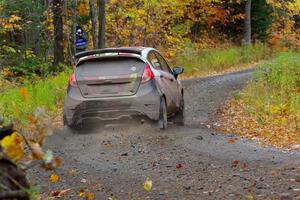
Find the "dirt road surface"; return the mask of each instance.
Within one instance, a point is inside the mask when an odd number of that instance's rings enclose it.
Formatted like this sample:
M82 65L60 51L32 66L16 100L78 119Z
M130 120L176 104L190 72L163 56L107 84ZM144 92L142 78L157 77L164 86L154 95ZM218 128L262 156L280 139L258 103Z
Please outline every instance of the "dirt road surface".
M269 147L264 147L255 142L229 135L217 133L206 126L214 116L220 106L231 96L231 92L242 88L251 77L252 71L248 70L241 72L213 77L188 80L184 81L186 108L186 126L181 127L170 124L167 131L158 131L157 127L147 123L141 124L137 122L128 123L116 126L92 128L86 127L85 132L75 134L65 129L59 130L47 140L47 148L52 149L56 155L63 157L63 166L56 171L60 178L57 183L50 183L49 179L50 173L44 172L38 169L31 172L31 179L34 179L44 193L58 189L73 189L63 197L74 200L79 199L79 189L84 188L94 193L96 200L109 199L158 199L169 200L178 199L182 200L203 199L300 199L300 153L286 151ZM144 191L143 184L147 177L154 183L150 192ZM237 142L229 143L230 138L235 138Z

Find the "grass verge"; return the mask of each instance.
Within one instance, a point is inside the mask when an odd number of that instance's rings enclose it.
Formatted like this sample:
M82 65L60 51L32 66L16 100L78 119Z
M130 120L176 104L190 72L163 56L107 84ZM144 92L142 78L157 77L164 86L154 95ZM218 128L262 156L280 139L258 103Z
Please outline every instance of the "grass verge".
M37 108L44 108L49 116L57 116L57 113L59 113L62 106L64 96L70 72L70 70L67 70L54 77L48 77L42 80L38 80L30 83L24 84L22 88L17 88L9 89L1 93L0 94L0 118L1 118L7 121L13 121L18 120L21 124L19 125L28 125L28 117L34 113Z
M246 45L239 47L222 48L216 49L197 49L190 46L185 48L183 52L178 57L175 63L178 66L182 66L185 68L185 72L183 76L185 78L215 74L222 72L231 71L235 71L246 67L252 64L255 64L263 60L268 59L272 56L272 52L266 45L262 44L257 44L250 46Z
M222 124L223 130L233 133L237 133L250 138L259 139L265 143L274 145L279 147L298 148L300 149L300 54L293 52L284 52L276 55L276 58L263 64L259 67L254 75L254 79L249 84L247 88L241 93L237 92L233 93L233 100L226 105L223 111Z

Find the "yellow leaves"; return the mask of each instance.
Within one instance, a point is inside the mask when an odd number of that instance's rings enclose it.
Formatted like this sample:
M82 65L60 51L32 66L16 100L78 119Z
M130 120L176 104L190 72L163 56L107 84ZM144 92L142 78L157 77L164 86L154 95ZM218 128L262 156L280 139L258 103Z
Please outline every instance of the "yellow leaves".
M151 192L152 186L152 181L147 177L145 182L144 183L144 189L149 192L150 190Z
M6 155L14 161L17 161L23 158L24 156L24 141L23 137L18 134L15 132L9 136L7 136L1 140L1 145Z
M86 199L89 200L93 200L94 198L94 194L89 192L89 193L86 194Z
M1 26L0 32L11 31L13 31L15 29L20 29L23 27L20 24L20 22L22 18L16 15L11 15L8 19L6 18L0 18L0 22ZM3 26L3 30L2 28Z
M57 183L59 179L59 176L56 174L52 174L49 179L51 179L49 180L53 183Z
M285 104L279 104L277 105L273 105L269 107L269 112L272 114L281 114L287 111L287 105Z
M31 49L27 49L25 52L27 58L35 58L36 56L33 50Z
M18 16L14 15L11 15L9 19L9 23L12 23L20 21L22 18Z
M94 198L94 194L91 192L85 191L84 189L80 189L79 193L79 197L83 198L87 200L93 200Z
M84 189L80 189L79 193L79 197L83 197L81 198L85 197L85 190Z

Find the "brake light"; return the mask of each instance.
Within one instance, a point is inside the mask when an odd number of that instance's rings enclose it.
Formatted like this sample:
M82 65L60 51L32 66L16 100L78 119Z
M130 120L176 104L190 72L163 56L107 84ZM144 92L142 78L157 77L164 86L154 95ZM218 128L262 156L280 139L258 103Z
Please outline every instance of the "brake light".
M75 77L75 73L73 72L70 76L68 83L70 86L77 86L76 78Z
M142 78L142 83L148 82L149 81L153 79L154 78L154 74L152 70L151 69L149 64L148 63L145 67Z

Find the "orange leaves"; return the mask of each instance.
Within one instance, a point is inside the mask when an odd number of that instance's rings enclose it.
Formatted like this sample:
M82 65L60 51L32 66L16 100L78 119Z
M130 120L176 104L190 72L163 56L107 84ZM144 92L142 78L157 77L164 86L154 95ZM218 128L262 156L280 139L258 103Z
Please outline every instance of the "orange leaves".
M0 18L0 23L3 28L3 29L1 28L0 32L7 31L14 31L14 29L20 29L23 27L20 24L20 22L22 18L16 15L11 15L8 19L6 18Z
M21 98L24 102L27 102L28 98L28 93L27 88L22 87L22 88L19 89L19 91Z
M224 25L224 24L228 23L228 20L230 12L227 10L223 8L211 8L211 12L213 13L209 18L208 16L207 23L209 28L211 28L212 27L214 23L218 22Z
M256 116L253 112L249 114L249 105L242 101L233 100L225 105L222 112L222 116L220 118L221 130L227 133L232 132L240 134L250 139L257 139L262 142L274 145L278 147L287 147L293 150L299 143L299 129L297 129L297 122L293 116L288 113L288 109L286 105L282 104L268 106L265 111L269 114L261 116ZM230 138L228 143L234 143L236 139Z
M89 8L88 4L84 3L82 3L78 6L77 11L77 15L81 16L85 16L89 14Z
M229 141L229 143L235 143L235 139L234 138L230 138Z
M49 180L53 183L57 183L59 179L59 176L56 174L52 174L49 179L51 179Z

